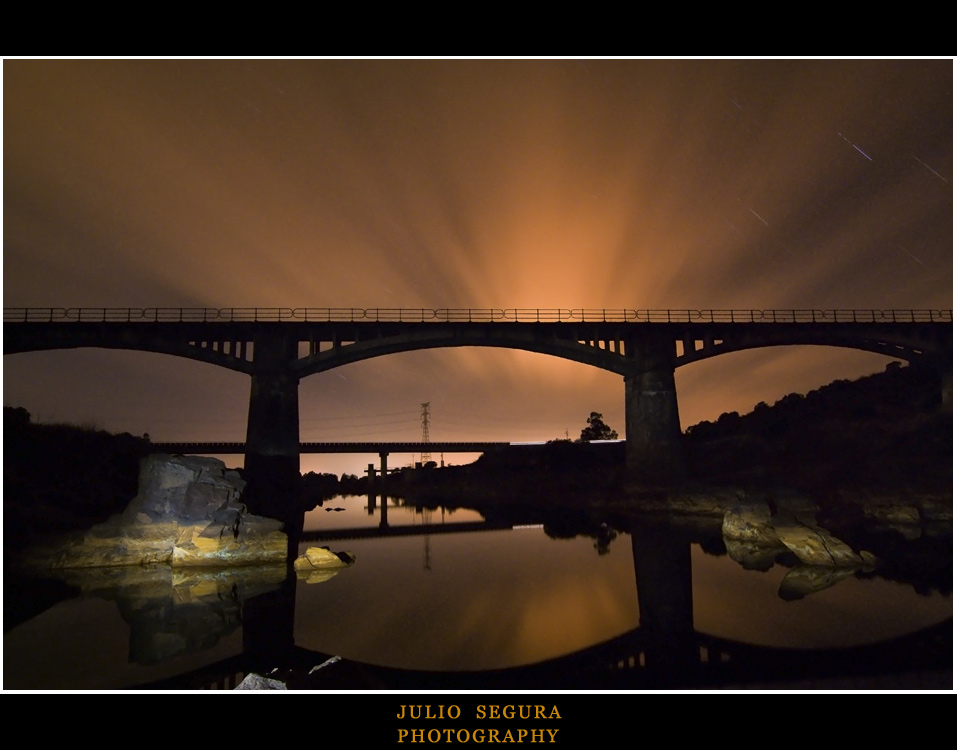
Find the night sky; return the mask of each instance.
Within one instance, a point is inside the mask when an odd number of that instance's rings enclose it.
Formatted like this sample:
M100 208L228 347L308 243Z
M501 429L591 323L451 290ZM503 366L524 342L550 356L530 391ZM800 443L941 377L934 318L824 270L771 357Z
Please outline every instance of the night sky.
M7 307L693 308L946 309L953 308L953 60L4 60L3 306ZM624 387L618 375L542 355L481 347L390 355L308 377L299 388L302 440L418 440L422 401L431 403L431 440L543 440L577 436L592 410L624 434ZM75 350L6 356L3 368L4 405L26 407L37 421L71 421L166 440L243 440L250 378L203 363L141 352ZM890 360L873 354L833 348L787 347L726 355L676 371L682 426L845 379L880 371ZM303 470L359 472L373 457L303 457Z

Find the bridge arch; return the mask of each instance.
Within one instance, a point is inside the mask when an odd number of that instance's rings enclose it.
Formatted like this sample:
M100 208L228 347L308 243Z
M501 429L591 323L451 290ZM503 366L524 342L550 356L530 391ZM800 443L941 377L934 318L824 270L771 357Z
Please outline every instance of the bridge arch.
M432 400L434 441L449 417L465 428L465 422L477 423L477 432L447 435L444 439L545 440L564 438L566 428L570 437L577 438L590 411L602 411L612 427L622 432L624 423L620 376L605 369L589 366L577 361L524 350L496 347L465 346L450 348L423 348L363 359L303 377L300 382L301 413L308 419L316 410L310 404L320 404L330 398L346 404L350 399L379 405L379 413L395 411L394 390L422 395L406 405L419 412L420 401ZM421 419L418 415L413 435L421 432ZM547 425L541 414L547 411L553 416ZM524 393L516 406L514 392ZM307 434L308 424L302 423L303 435Z
M548 355L623 375L628 369L623 355L624 343L616 340L599 340L581 341L574 339L535 335L533 331L503 331L491 336L485 331L463 332L431 327L408 334L390 335L340 344L333 348L308 354L297 360L295 368L300 377L327 371L345 365L392 354L426 350L470 347L508 349Z
M819 329L805 328L762 330L759 335L738 334L724 339L720 334L698 339L684 338L677 341L675 366L678 367L729 353L756 349L797 346L817 346L859 350L916 363L924 361L933 362L948 355L947 347L936 337L900 331L890 330L871 335L864 335L855 331L823 331Z
M178 357L210 364L251 375L253 368L254 342L237 337L234 341L216 339L207 341L203 336L192 337L187 329L181 335L169 335L169 328L159 324L160 328L152 329L147 325L139 325L132 329L112 331L102 326L87 327L81 324L50 325L50 330L38 330L22 335L15 329L8 328L9 324L5 324L4 355L79 349L92 349L137 351Z
M150 433L154 439L195 439L206 434L209 439L243 439L246 427L246 408L249 397L249 378L234 371L210 367L208 362L153 351L94 347L35 350L4 357L4 401L6 405L24 406L37 421L94 424L111 432Z

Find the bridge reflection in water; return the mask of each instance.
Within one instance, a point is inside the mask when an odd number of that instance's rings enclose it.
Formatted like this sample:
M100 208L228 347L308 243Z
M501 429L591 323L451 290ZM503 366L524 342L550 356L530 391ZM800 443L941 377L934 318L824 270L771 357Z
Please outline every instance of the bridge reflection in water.
M818 649L758 646L695 631L692 577L692 540L655 524L634 523L629 530L640 620L637 627L614 638L564 656L522 666L478 671L419 671L358 662L295 646L294 628L297 582L292 571L276 589L247 601L243 607L243 653L191 672L134 689L232 689L250 671L284 680L291 689L356 690L545 690L647 690L745 688L760 689L834 686L847 689L951 689L953 672L945 668L952 652L952 619L921 631L879 643L853 647ZM303 541L332 542L353 539L436 535L511 529L510 523L481 521L449 524L389 525L387 500L370 494L367 509L380 512L379 526L304 531Z

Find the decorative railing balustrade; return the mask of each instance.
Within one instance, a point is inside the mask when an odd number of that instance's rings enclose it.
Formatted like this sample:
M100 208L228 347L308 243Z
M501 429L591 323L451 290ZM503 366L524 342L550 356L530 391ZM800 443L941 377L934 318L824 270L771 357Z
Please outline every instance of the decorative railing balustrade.
M849 309L837 310L803 309L728 309L722 310L513 308L507 309L485 308L287 308L265 307L223 308L32 308L4 308L4 322L54 323L65 322L147 323L178 322L297 322L473 323L523 322L562 323L566 322L659 323L952 323L952 310Z

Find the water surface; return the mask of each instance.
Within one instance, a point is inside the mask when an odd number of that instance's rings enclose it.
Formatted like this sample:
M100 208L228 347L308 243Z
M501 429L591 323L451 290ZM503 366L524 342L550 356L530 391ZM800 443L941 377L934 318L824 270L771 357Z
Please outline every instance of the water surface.
M740 644L785 650L846 648L892 641L953 618L950 586L931 590L871 573L850 575L831 587L789 602L779 592L789 567L777 563L767 571L745 570L709 539L701 543L661 526L630 532L611 528L574 534L564 524L558 536L549 523L485 528L483 515L471 510L415 510L390 499L383 521L382 500L339 496L307 514L305 532L333 534L341 538L304 541L300 547L321 546L354 552L356 563L316 583L296 578L290 626L296 647L357 662L399 669L460 672L520 667L574 654L592 653L599 644L631 637L636 660L643 662L677 642L702 643L701 651ZM121 583L123 575L89 584L81 575L70 581L84 591L13 628L4 635L4 689L116 689L147 684L240 656L249 648L248 605L262 590L279 588L285 573L271 571L263 581L207 579L195 574ZM475 530L460 531L462 524L475 524Z

